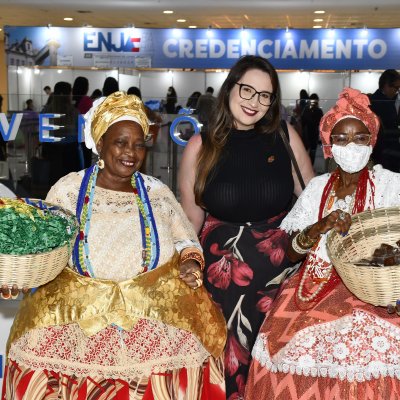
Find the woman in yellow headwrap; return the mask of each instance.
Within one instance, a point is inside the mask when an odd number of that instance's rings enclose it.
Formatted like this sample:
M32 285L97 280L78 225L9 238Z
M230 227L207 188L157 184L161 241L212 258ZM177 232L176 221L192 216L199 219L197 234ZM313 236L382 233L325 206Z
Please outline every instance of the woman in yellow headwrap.
M46 199L76 213L80 227L70 264L55 280L26 295L15 319L8 343L8 354L2 399L34 400L51 399L76 400L91 399L95 400L168 399L212 399L225 398L217 382L221 376L217 364L208 362L211 354L216 358L221 354L225 340L225 324L221 313L213 305L202 285L204 260L196 235L171 191L157 179L138 173L145 155L145 141L149 126L142 102L136 97L117 92L105 98L99 99L85 117L85 144L99 155L99 161L87 170L65 176L52 187Z

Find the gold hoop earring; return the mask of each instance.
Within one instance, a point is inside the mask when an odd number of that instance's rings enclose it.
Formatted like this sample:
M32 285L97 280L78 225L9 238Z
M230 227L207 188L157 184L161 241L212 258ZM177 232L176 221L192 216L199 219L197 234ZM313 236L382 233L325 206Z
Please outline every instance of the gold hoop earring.
M97 164L98 162L98 168L100 169L104 169L105 165L105 163L103 159L99 158Z

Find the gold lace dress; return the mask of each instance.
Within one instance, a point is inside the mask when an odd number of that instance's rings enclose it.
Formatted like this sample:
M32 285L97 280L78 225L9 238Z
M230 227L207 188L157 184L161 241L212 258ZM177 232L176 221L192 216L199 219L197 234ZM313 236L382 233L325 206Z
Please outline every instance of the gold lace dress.
M2 399L119 399L139 399L143 398L176 399L184 395L186 399L204 399L203 373L205 364L215 384L220 377L217 365L213 362L211 369L207 362L211 354L217 357L221 354L225 340L225 324L222 316L212 303L204 290L192 290L179 279L179 252L188 247L200 248L195 232L169 188L156 179L143 175L159 235L160 254L158 268L140 275L142 242L138 209L132 193L118 192L96 187L88 241L91 262L95 278L84 277L75 272L72 263L53 281L25 297L13 325L8 346L8 362ZM51 189L46 199L75 213L82 173L72 173L58 181ZM16 397L18 392L24 392L23 397Z

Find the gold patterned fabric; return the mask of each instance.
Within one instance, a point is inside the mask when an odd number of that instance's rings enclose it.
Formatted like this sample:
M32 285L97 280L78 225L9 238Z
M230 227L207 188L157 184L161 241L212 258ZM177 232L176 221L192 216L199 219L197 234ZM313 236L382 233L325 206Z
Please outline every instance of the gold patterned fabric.
M143 103L137 96L131 95L127 95L125 92L119 91L108 96L96 109L92 118L91 124L92 128L91 134L96 145L100 139L105 133L110 125L118 119L122 117L132 117L138 120L138 122L141 126L145 137L148 135L149 129L148 119L144 107Z
M193 333L212 356L217 357L222 353L226 339L226 327L224 318L212 302L204 287L194 290L188 287L179 277L179 257L176 253L171 261L154 270L125 281L119 282L103 279L95 279L82 276L67 268L54 280L39 288L35 293L26 295L22 301L11 331L7 348L30 330L53 326L60 326L76 322L87 336L93 335L109 325L114 324L126 330L130 330L142 318L159 321Z

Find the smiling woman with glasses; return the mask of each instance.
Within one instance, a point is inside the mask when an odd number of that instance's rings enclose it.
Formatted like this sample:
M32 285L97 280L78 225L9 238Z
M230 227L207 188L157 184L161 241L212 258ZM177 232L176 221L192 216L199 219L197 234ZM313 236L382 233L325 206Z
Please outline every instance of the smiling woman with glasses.
M193 136L185 149L180 169L179 180L182 206L196 230L201 236L206 263L204 284L214 300L221 308L227 321L228 337L224 359L226 390L226 398L242 398L249 365L251 349L264 315L271 305L279 286L279 277L288 267L284 255L288 236L277 229L281 220L290 207L293 193L300 194L301 188L292 170L291 160L279 132L280 127L284 128L306 183L313 175L311 163L299 137L294 129L281 120L280 110L281 100L279 83L276 71L266 59L255 56L244 56L233 66L220 90L215 111L204 134Z

